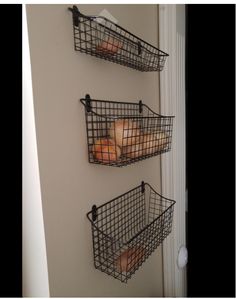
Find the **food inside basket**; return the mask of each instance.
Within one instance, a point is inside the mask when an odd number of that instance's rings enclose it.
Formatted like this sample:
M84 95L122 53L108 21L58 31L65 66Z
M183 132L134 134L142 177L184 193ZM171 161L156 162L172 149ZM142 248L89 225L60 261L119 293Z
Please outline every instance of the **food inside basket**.
M122 158L127 158L131 159L141 157L147 155L153 154L159 151L161 151L167 148L170 141L170 137L167 133L163 131L159 131L151 133L147 133L141 129L137 122L129 119L122 119L112 122L108 131L109 137L107 138L97 139L93 145L92 150L94 158L105 163L117 161Z
M160 132L154 133L149 133L141 135L141 142L143 146L143 150L145 155L156 153L154 152L159 151L165 149L168 145L169 139L168 135L164 132L158 131Z
M137 158L142 156L145 155L144 147L142 143L138 143L128 146L122 147L122 155L129 158Z
M140 130L138 126L137 122L125 119L119 119L121 120L117 120L111 124L109 131L109 135L115 140L117 145L121 146L121 147L135 144L139 142L140 134Z
M145 255L145 249L141 247L132 247L134 248L129 248L124 251L115 261L115 266L118 272L128 272L135 268L142 260Z
M96 52L100 53L101 54L109 55L113 55L117 53L119 49L121 49L123 45L123 43L117 39L113 37L109 36L110 37L106 38L99 43L96 48Z
M118 160L121 154L121 151L119 147L115 144L114 140L113 140L109 138L102 138L96 140L92 148L92 150L93 154L96 159L101 161L104 163L109 163Z

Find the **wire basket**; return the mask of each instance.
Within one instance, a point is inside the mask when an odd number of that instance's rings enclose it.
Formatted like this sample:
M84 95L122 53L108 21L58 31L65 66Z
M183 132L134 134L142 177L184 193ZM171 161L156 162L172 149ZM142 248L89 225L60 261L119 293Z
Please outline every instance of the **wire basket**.
M172 228L173 213L175 201L166 198L157 193L148 183L142 182L139 186L125 193L98 207L93 205L92 210L86 214L92 226L93 250L94 264L95 268L121 281L126 283L136 271L163 241L170 233Z
M151 71L161 71L164 66L166 58L169 55L141 39L113 22L102 16L87 16L80 13L77 7L73 5L73 8L67 8L72 12L73 20L74 46L75 50L84 53L117 63L137 70L146 72Z
M122 167L166 152L171 150L172 133L173 125L173 116L163 116L156 113L140 101L138 103L120 102L96 100L92 99L87 94L81 101L85 108L86 128L87 132L88 154L88 158L90 163L100 164L108 166Z

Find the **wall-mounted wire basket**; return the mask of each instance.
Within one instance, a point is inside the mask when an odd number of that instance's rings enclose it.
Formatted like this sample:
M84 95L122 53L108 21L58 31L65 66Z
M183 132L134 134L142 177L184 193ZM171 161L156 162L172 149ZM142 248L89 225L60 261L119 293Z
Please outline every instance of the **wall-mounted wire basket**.
M73 8L67 8L72 12L74 40L74 46L75 50L110 61L141 71L161 71L163 68L168 54L151 45L118 25L104 17L100 16L86 16L81 13L75 5Z
M92 227L93 248L94 264L95 268L110 275L119 280L126 283L136 271L163 241L170 233L172 228L173 213L175 201L166 198L157 193L148 183L142 182L139 186L123 194L100 206L93 205L92 210L87 215Z
M85 106L86 129L87 131L88 157L90 163L100 164L108 166L122 167L166 152L171 150L173 122L173 116L163 116L154 112L146 105L139 101L138 103L120 102L97 100L91 99L89 95L79 101Z

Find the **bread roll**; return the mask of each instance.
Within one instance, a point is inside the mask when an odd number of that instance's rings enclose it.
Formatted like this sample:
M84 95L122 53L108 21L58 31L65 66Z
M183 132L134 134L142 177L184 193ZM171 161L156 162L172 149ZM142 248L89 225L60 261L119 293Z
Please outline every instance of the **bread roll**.
M115 262L115 264L117 271L122 272L128 272L136 266L142 259L145 253L145 249L141 247L136 247L125 250L120 256L119 256Z
M141 156L145 154L144 150L143 149L143 144L141 143L137 144L136 144L129 146L122 147L122 154L129 158L136 158Z
M139 142L140 132L139 128L137 123L131 120L124 119L120 119L113 122L109 130L109 134L116 142L116 144L122 147L125 146L136 144Z
M113 55L118 52L119 49L122 48L122 44L123 45L120 41L113 37L109 36L106 40L101 41L101 43L96 47L96 51L101 53L104 54Z
M93 155L95 158L96 159L105 163L113 162L118 160L121 154L121 151L119 147L115 145L115 144L114 140L106 138L101 138L103 139L97 139L94 144L92 148Z
M143 148L144 154L149 155L147 154L152 154L156 152L164 149L167 147L169 140L169 136L164 132L158 132L154 134L150 133L142 135L141 140L143 144Z

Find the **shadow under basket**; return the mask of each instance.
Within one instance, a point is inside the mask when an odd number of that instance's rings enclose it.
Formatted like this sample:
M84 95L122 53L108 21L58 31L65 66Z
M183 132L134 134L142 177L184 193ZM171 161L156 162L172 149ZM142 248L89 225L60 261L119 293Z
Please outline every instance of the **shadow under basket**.
M163 116L154 112L147 106L140 101L136 103L93 100L86 94L85 99L80 100L85 107L86 128L87 132L88 153L89 163L100 164L108 166L122 167L169 151L171 150L173 122L173 116Z
M141 71L161 71L164 66L166 58L169 55L141 39L113 22L102 16L86 16L81 13L75 5L73 8L68 8L72 13L74 40L74 49L78 51L128 67Z
M173 214L175 201L166 198L157 193L148 183L142 182L139 186L125 193L98 207L93 205L92 210L86 214L92 226L93 249L94 263L95 268L121 281L126 283L138 269L171 232L172 226Z

